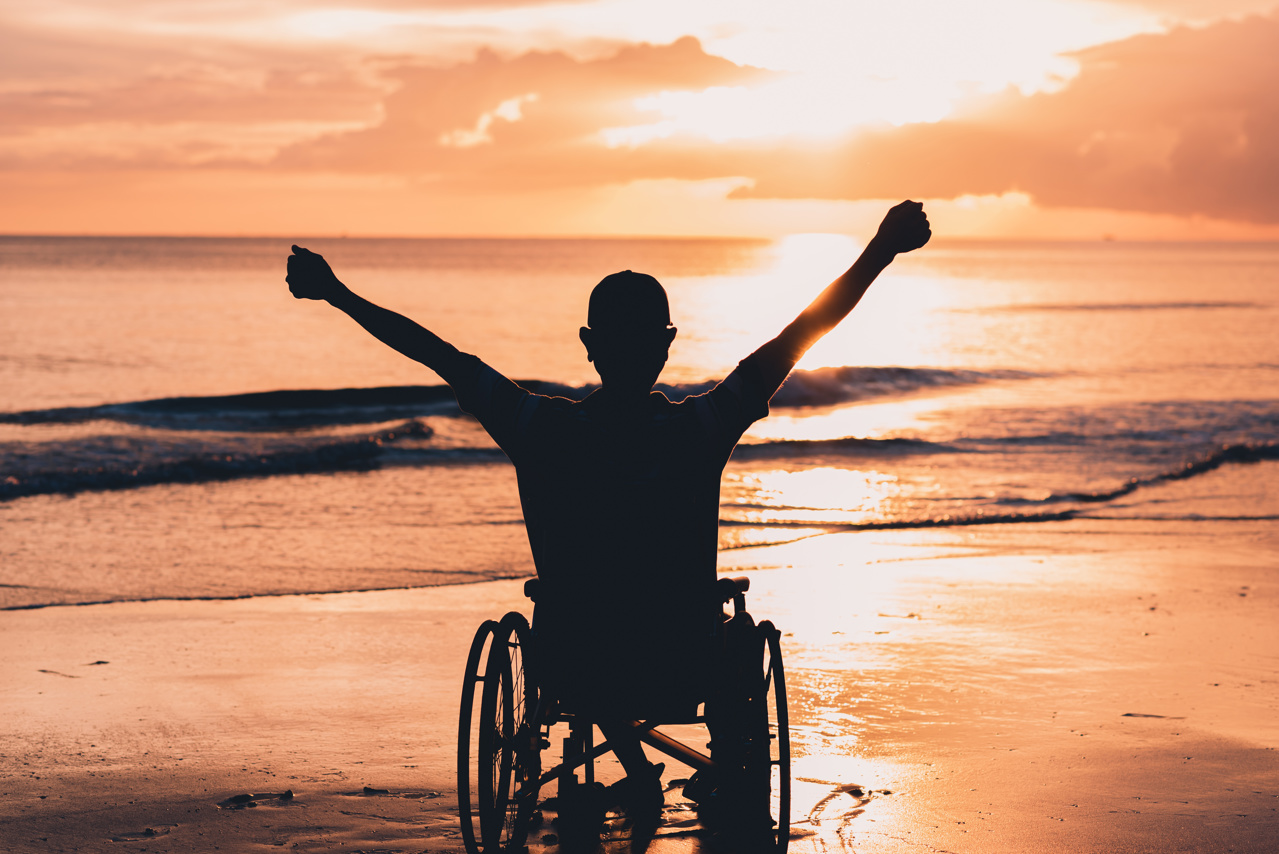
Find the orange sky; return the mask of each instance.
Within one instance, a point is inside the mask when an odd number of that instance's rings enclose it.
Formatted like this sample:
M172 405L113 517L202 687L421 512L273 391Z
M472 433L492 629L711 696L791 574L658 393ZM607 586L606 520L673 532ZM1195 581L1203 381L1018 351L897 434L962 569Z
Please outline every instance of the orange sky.
M250 0L9 0L0 6L0 233L537 235L572 234L774 235L815 231L867 233L890 199L926 199L937 233L963 236L1158 239L1279 239L1279 0L787 0L578 0L383 0L377 3Z

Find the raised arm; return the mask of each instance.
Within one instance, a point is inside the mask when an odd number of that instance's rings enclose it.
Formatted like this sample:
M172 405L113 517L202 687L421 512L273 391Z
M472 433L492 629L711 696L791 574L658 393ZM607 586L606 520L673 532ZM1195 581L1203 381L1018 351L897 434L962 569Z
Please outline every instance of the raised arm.
M288 259L286 281L294 298L323 300L344 312L382 342L404 355L429 367L451 383L461 355L456 348L415 322L397 313L380 307L357 295L339 280L323 257L295 244Z
M761 347L757 353L765 384L771 389L777 388L793 366L815 342L832 329L850 313L876 278L898 254L914 250L926 244L932 234L921 202L904 201L889 210L875 235L852 267L828 286L779 336Z

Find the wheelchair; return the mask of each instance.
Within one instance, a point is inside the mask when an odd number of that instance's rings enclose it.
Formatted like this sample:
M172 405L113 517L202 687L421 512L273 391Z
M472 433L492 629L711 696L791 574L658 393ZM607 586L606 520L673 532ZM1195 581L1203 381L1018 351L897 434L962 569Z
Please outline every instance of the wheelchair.
M571 801L603 788L594 782L594 760L612 750L607 740L595 744L592 716L556 695L543 676L536 635L521 612L510 612L499 620L486 620L478 629L468 655L459 716L457 767L458 802L463 839L468 854L493 854L525 851L530 831L541 821L540 791L556 782L561 850L582 845L590 851L600 843L598 822L574 843L565 835L564 818L571 813ZM789 840L790 778L789 729L779 631L768 620L756 624L745 608L746 578L721 578L714 589L722 605L733 603L733 614L722 613L703 701L688 707L691 713L668 718L627 721L643 743L695 770L684 786L684 796L694 801L705 826L708 814L751 815L755 826L747 843L733 842L733 849L785 854ZM728 735L713 733L708 755L658 730L659 725L707 724L707 708L734 720ZM559 763L543 770L543 752L551 747L552 728L567 725ZM537 578L525 584L525 595L536 601L540 589Z

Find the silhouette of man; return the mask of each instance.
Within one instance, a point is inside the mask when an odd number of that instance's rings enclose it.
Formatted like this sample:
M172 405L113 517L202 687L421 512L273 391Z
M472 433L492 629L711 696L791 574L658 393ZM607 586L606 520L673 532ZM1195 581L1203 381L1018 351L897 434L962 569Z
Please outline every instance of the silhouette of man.
M544 675L553 690L578 708L589 709L622 762L639 800L661 805L660 765L649 764L632 729L621 721L673 714L694 707L721 612L715 593L720 478L736 442L752 423L768 414L768 402L800 357L852 310L877 276L898 254L922 247L932 235L921 203L906 201L892 208L858 260L775 338L756 350L711 391L675 403L653 389L675 337L665 291L654 277L629 271L608 275L594 288L580 337L602 385L582 401L533 394L409 319L364 300L339 281L321 256L294 245L286 278L294 297L328 301L392 348L434 370L452 387L462 408L476 417L515 465L528 536L541 585L534 622Z

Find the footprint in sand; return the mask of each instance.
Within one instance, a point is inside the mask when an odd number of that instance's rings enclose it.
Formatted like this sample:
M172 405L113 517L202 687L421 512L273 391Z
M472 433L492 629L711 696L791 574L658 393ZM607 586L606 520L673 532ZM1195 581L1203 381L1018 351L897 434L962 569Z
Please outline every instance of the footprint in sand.
M858 784L836 784L815 779L797 778L803 782L818 783L832 786L831 791L816 802L807 815L806 822L816 827L826 824L836 823L836 833L842 832L852 820L864 813L866 807L876 796L891 795L892 791L887 789L873 790Z

